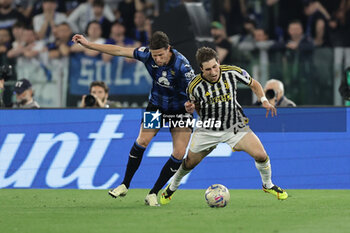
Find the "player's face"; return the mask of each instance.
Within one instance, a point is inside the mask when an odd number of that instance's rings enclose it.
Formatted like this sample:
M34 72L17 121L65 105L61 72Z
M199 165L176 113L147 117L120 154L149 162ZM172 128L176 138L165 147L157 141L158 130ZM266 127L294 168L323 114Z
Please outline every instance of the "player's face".
M160 48L162 49L150 50L152 57L157 65L159 66L163 66L167 65L170 60L171 55L170 51L170 47L166 48L168 49Z
M218 61L214 58L210 60L206 62L203 62L202 65L201 69L203 77L212 82L218 81L220 73L220 69Z
M101 100L102 102L105 101L106 98L108 98L108 94L105 92L104 88L103 88L99 86L93 86L91 89L91 94L95 96Z

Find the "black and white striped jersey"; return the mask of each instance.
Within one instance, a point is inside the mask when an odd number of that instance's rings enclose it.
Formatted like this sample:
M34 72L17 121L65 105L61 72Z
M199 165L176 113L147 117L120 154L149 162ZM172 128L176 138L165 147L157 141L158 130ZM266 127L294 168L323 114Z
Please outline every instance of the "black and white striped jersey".
M221 72L219 80L213 83L203 78L201 74L197 75L194 79L192 79L188 86L187 91L189 98L194 101L199 105L199 115L201 121L205 121L212 120L221 122L221 126L219 128L214 126L206 129L217 131L221 131L229 129L234 126L244 123L247 123L247 119L244 114L242 108L236 99L237 87L237 81L249 86L252 82L251 76L244 70L236 66L220 65L220 72Z

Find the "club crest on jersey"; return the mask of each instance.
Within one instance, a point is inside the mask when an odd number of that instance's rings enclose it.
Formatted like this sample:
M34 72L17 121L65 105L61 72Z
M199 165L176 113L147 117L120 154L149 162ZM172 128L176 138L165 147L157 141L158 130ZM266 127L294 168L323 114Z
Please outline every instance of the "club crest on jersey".
M227 89L231 88L230 87L227 81L224 81L225 88Z
M145 51L146 47L142 47L138 48L138 51L143 52Z
M162 72L162 77L158 78L158 81L157 81L159 85L164 86L162 87L170 88L170 83L168 79L167 78L167 72L165 71Z

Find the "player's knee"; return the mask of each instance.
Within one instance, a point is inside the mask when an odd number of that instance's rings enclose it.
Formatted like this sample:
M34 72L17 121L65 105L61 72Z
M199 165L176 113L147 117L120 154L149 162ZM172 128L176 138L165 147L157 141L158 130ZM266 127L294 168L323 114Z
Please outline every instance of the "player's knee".
M179 160L182 160L185 155L186 151L185 149L181 150L181 149L179 150L174 150L172 154L173 156L174 157Z
M150 141L145 139L141 137L138 137L136 141L137 141L138 145L139 145L145 148L147 147Z
M265 151L260 151L256 153L255 153L254 157L255 161L260 162L264 162L266 161L268 157Z

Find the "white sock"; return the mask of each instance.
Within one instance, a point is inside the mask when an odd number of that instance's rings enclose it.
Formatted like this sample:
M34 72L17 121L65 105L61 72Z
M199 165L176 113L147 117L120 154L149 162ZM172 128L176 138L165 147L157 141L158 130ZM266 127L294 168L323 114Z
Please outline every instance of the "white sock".
M255 161L255 165L258 170L259 170L263 185L264 185L264 187L268 188L268 189L273 187L275 185L272 183L271 176L272 176L270 160L268 156L267 159L265 162L259 162Z
M186 170L183 168L183 164L181 164L181 165L177 171L174 175L170 185L169 187L171 191L176 191L177 189L180 185L182 178L190 172L192 170Z

